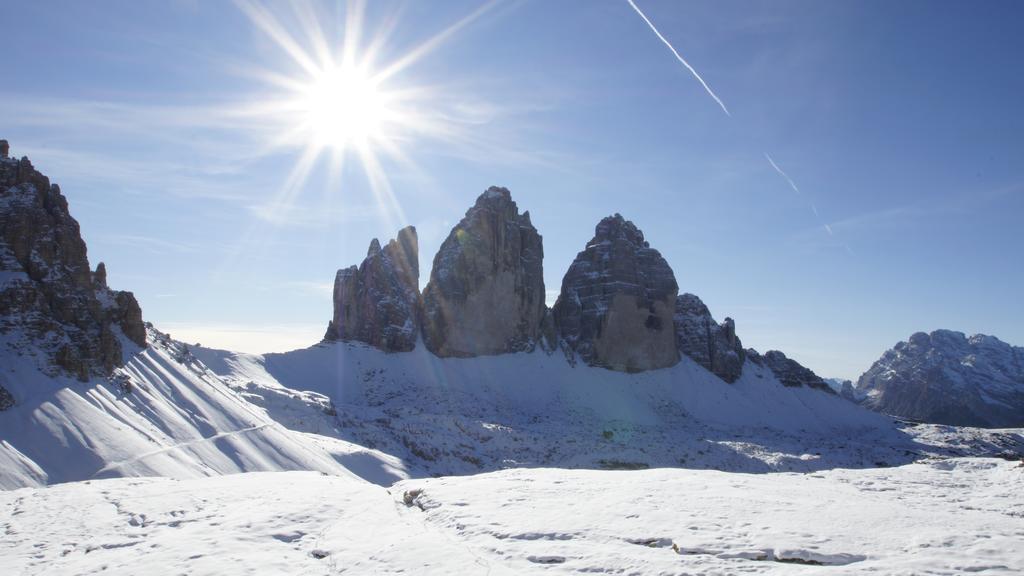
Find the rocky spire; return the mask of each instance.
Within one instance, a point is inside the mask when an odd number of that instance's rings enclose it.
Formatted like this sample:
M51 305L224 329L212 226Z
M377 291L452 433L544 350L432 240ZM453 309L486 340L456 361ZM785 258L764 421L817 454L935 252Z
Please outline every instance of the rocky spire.
M588 364L629 372L668 367L678 362L673 316L678 288L673 272L657 250L651 248L638 227L618 214L602 219L596 227L594 237L577 256L563 279L561 292L553 310L554 320L560 337L569 352L575 352Z
M543 257L542 238L532 224L528 212L520 213L508 190L500 187L491 187L478 197L475 204L452 230L434 259L430 280L424 291L423 328L426 346L438 356L468 357L532 350L541 339L546 308L542 265Z
M93 375L108 374L124 360L120 333L139 346L146 346L145 331L139 306L131 292L109 291L105 282L105 266L102 273L103 281L98 283L88 263L86 246L81 237L78 224L68 211L68 204L59 187L34 168L28 159L14 160L4 154L0 161L0 332L21 332L36 345L49 352L53 363L83 380Z
M677 296L674 317L677 344L680 352L729 383L735 382L741 375L746 353L735 331L735 324L731 318L726 318L721 326L715 321L706 305L695 295L687 293Z
M365 258L359 267L354 266L337 271L334 289L334 313L325 335L325 340L359 341L389 352L413 350L418 336L419 278L417 233L414 227L410 226L399 231L397 237L382 248L377 238L372 240Z

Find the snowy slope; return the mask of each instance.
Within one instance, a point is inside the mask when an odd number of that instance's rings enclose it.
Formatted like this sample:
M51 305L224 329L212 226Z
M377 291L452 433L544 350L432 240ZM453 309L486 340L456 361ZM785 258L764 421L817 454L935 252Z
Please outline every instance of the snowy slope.
M619 472L546 469L510 470L473 476L404 481L390 490L350 478L303 472L238 475L177 481L159 478L106 480L0 493L0 565L10 574L136 574L150 570L194 574L494 574L833 574L941 575L971 573L1006 575L1023 573L1024 466L995 459L955 459L919 463L890 469L834 470L812 474L743 474L677 469Z
M420 347L409 353L387 353L357 344L333 342L283 354L251 355L196 349L195 354L233 388L290 429L318 433L384 452L402 460L409 476L471 474L505 468L545 466L608 469L663 467L710 468L743 472L808 471L830 468L898 465L929 455L986 455L1024 452L1024 438L1016 431L940 430L934 427L908 427L821 390L782 386L769 370L748 362L740 379L729 385L686 357L673 368L630 374L569 363L560 355L537 352L473 358L437 358ZM337 415L330 418L315 406L331 404ZM381 474L380 483L386 485L401 475Z
M158 475L182 478L247 471L312 470L336 474L349 474L336 458L365 450L328 438L311 439L306 435L285 429L223 383L189 354L186 347L151 329L148 349L135 349L129 361L109 379L94 378L85 383L62 376L48 376L40 372L33 357L5 356L0 381L17 398L16 406L0 413L0 487L7 488L105 477Z

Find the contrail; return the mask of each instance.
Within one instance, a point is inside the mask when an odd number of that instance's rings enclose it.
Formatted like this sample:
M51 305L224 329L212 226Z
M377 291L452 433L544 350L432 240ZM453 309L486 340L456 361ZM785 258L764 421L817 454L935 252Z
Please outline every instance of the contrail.
M644 21L655 34L669 49L678 61L685 66L700 83L708 94L713 98L727 116L732 117L726 106L699 74L678 52L668 40L662 35L651 21L636 4L633 0L626 0L632 8ZM789 175L774 161L768 153L764 152L764 156L774 170L783 177L793 191L799 196L804 197L799 188ZM823 227L830 237L835 236L832 227L827 223L823 223ZM813 203L809 205L816 218L821 223L821 218L816 207ZM842 243L846 250L851 256L855 253L847 244Z
M726 106L694 68L682 57L672 45L657 29L654 25L632 0L626 0L629 4L645 22L656 35L671 51L677 60L685 66L701 84L705 90L715 101L720 106L727 116L732 116Z
M791 188L799 195L801 193L799 189L792 179L777 165L767 152L763 152L764 156L776 172L782 176L788 183ZM812 206L812 210L817 214L817 210Z
M803 196L795 183L776 163L767 152L763 152L764 156L774 170L786 180L789 185L798 195ZM832 228L828 223L824 223L823 227L830 237L834 235ZM820 216L816 207L813 203L809 205L816 218L820 220ZM852 253L852 249L851 251L847 245L846 249Z

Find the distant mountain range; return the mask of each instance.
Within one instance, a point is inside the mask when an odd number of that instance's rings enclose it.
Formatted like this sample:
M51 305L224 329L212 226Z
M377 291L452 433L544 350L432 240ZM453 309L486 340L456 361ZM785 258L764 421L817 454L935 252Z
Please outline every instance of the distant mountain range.
M362 263L336 272L332 315L322 343L286 354L258 356L187 347L147 324L132 293L109 289L103 263L92 269L76 222L61 191L25 159L10 159L7 141L0 141L0 482L2 488L123 475L195 476L259 470L317 470L334 474L354 474L383 484L408 476L474 472L516 466L619 468L690 466L750 471L796 470L892 464L947 451L949 433L930 428L907 430L887 418L841 400L825 380L781 352L744 349L731 319L718 323L697 295L680 294L673 270L633 223L618 214L603 218L564 276L557 303L550 309L544 304L543 239L503 187L488 188L453 229L434 258L429 281L420 293L417 232L410 226L384 245L374 238ZM859 382L867 407L907 417L944 418L957 411L954 400L935 403L938 408L916 412L921 397L900 393L908 384L930 390L932 380L895 377L903 372L958 373L948 395L963 391L978 398L968 424L1005 425L1020 405L1021 350L987 337L918 335L886 355ZM973 455L1024 451L1021 437L976 434L955 443Z
M1024 348L1010 345L993 336L978 334L969 337L962 333L948 330L936 330L929 334L919 332L885 352L860 378L849 397L871 409L911 420L961 426L1000 427L1024 427Z

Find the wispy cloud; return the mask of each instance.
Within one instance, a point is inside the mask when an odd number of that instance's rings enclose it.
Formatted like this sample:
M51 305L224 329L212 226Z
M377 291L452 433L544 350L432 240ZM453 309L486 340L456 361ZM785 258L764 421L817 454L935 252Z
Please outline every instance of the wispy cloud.
M928 198L912 203L884 208L851 216L844 219L834 221L829 224L832 229L838 232L854 233L884 229L901 229L913 224L927 221L941 215L957 216L976 211L981 204L994 201L1016 194L1024 194L1024 182L1018 182L985 190L967 189L936 198Z
M133 247L157 254L176 253L192 253L200 251L200 247L196 244L138 235L120 234L106 234L96 237L97 241L104 244ZM206 251L210 250L211 246L207 245L202 250Z
M692 66L685 60L668 40L664 37L633 0L626 0L632 8L644 21L654 33L669 49L678 61L689 70L689 71L700 83L708 94L721 108L727 116L732 116L724 103L714 92L708 84Z

